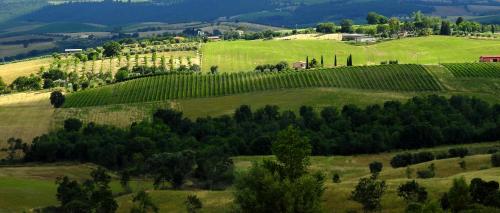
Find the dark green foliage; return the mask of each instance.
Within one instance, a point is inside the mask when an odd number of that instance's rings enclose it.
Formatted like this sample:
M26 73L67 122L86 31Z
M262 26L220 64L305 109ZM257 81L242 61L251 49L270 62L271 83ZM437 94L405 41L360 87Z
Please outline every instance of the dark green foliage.
M441 23L440 35L451 35L451 28L450 24L451 25L449 21L444 21L444 19Z
M383 164L380 162L375 161L369 164L370 173L371 172L373 174L377 174L381 172L383 167Z
M174 189L178 189L183 185L188 174L192 173L195 162L195 153L191 151L181 151L183 152L171 153L163 153L154 155L146 161L146 171L154 176L154 184L155 188L159 189L164 188L164 182L167 181L171 184Z
M494 153L496 154L492 154L491 158L491 162L493 167L500 167L500 153Z
M188 195L186 201L185 200L186 209L188 213L194 213L199 212L197 211L203 207L201 200L195 195Z
M289 69L289 66L287 62L286 61L282 61L275 65L271 64L267 64L261 65L256 66L255 70L258 71L262 72L269 71L267 72L279 71L277 72L285 71Z
M398 154L392 158L390 163L393 168L406 167L406 166L425 162L431 161L435 159L434 155L430 152L420 152L418 153L412 153L414 154L408 153Z
M236 209L241 212L321 212L321 199L324 189L324 175L317 173L312 175L307 173L307 167L309 160L309 155L311 148L306 138L301 137L296 129L289 127L287 129L279 133L277 141L273 143L272 151L277 158L278 162L267 160L261 163L256 163L251 167L249 171L238 177L235 186L235 203Z
M118 42L112 41L110 42L108 42L103 45L104 50L103 54L107 57L111 57L118 56L120 53L121 55L121 46Z
M118 82L119 82L123 81L127 79L129 75L129 72L127 68L121 68L116 72L115 76L115 80Z
M343 33L352 33L353 31L353 24L354 24L352 20L348 19L343 19L340 24L341 28L341 30L339 30Z
M479 178L475 178L471 180L470 189L469 187L470 192L473 202L485 205L486 206L491 206L500 207L500 200L499 183L495 181L490 181L488 182L483 180Z
M195 176L197 179L197 185L201 188L212 190L217 189L223 189L227 186L231 185L233 181L234 177L234 165L232 160L229 154L230 152L226 150L226 147L210 146L198 152L196 158L196 162L197 166L194 172Z
M55 92L51 92L50 98L50 102L53 106L55 108L59 108L64 104L65 100L65 96L59 91L53 91Z
M28 77L24 76L19 77L14 80L10 86L12 90L22 91L31 90L39 90L42 88L41 83L42 83L42 79L40 77L33 75L32 75Z
M79 119L71 118L64 120L64 129L69 132L75 131L79 131L81 128L83 124Z
M372 25L377 24L386 24L388 20L388 18L384 16L374 12L369 12L366 19L368 24Z
M435 177L435 167L433 163L431 164L430 164L428 168L423 170L417 170L417 177L419 178L426 179Z
M351 195L351 199L363 205L363 211L368 212L380 211L382 207L381 202L382 197L385 192L387 187L385 181L380 181L376 179L376 175L368 178L361 178L358 183L354 190L353 190Z
M47 71L43 73L42 72L42 77L44 80L49 79L54 81L57 80L62 80L66 79L67 75L65 72L59 69L51 69Z
M74 180L70 180L67 176L58 178L56 182L58 186L56 195L61 204L60 210L63 212L115 212L118 206L113 197L109 184L111 177L107 174L105 170L100 167L97 169L92 171L91 174L92 179L88 180L81 184Z
M320 23L317 25L316 26L316 32L323 33L332 33L336 32L336 27L335 23L331 22L327 22L325 23Z
M421 186L414 180L413 180L399 186L398 189L398 196L402 198L407 202L409 203L414 202L424 203L427 199L428 194L425 188Z
M447 194L447 198L449 205L450 210L453 212L458 212L465 209L469 208L472 203L472 199L469 193L469 187L466 182L464 178L463 177L461 178L455 179L454 178L452 187L450 189Z
M45 162L62 161L76 161L91 162L110 168L125 168L135 166L134 156L140 156L144 160L154 154L179 152L184 149L191 149L196 152L211 146L223 146L228 155L271 155L271 142L276 140L277 132L291 125L296 125L302 134L310 139L313 155L346 155L383 152L398 149L415 149L432 146L427 144L429 140L439 141L438 145L500 140L496 131L497 117L500 107L491 106L480 99L454 96L449 99L437 96L415 97L404 103L390 101L380 105L372 105L362 108L351 105L347 105L339 109L328 107L320 111L308 106L301 107L299 115L292 111L281 111L275 106L269 106L253 111L247 106L243 106L236 110L234 116L204 117L193 121L184 117L181 112L161 109L155 112L153 122L142 122L134 124L128 129L119 129L90 123L80 132L69 134L64 130L55 131L39 137L34 140L26 156L26 161L41 161ZM400 154L391 159L391 166L396 168L433 160L434 156L428 152ZM434 134L439 140L434 139L429 136L412 139L412 143L408 143L408 134L404 137L399 133L406 129L410 130L417 121L429 124L438 134ZM452 125L469 126L473 135L465 141L457 142L454 135L440 134L440 132ZM79 137L72 137L75 133ZM181 145L180 141L187 141Z
M131 213L148 213L152 212L156 213L159 212L159 208L157 206L152 200L150 196L144 191L139 191L133 198L132 202L133 200L134 205L131 210Z
M340 175L338 173L334 173L332 177L332 181L335 183L340 183L341 181Z
M449 157L458 157L463 158L468 155L469 151L467 148L452 148L448 150L449 154Z

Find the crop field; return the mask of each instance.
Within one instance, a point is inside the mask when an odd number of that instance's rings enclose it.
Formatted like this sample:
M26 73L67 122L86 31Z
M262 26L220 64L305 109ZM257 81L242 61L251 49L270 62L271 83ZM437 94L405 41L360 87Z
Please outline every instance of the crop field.
M290 63L306 60L306 57L319 59L323 54L326 66L333 66L334 57L336 53L339 65L345 65L347 57L352 53L354 65L371 65L378 64L382 61L397 60L401 63L409 64L413 63L424 64L477 62L481 55L499 54L500 50L500 42L488 40L477 40L465 38L442 36L428 36L430 37L409 38L383 42L371 45L352 45L344 42L320 40L295 40L291 41L275 40L264 41L260 40L252 41L231 41L206 43L202 48L203 58L203 71L208 71L212 65L218 65L221 72L237 72L253 70L259 64L275 64L281 61L286 61Z
M442 64L455 76L461 78L500 78L500 64L498 63L472 63L460 64L456 64L450 63L452 64Z
M157 57L154 61L151 53L138 53L136 58L134 54L127 60L125 56L92 61L92 60L84 62L76 62L73 57L63 57L63 59L58 62L61 68L69 72L73 72L74 71L78 73L89 72L110 72L115 73L119 68L127 66L132 67L138 65L146 65L150 67L155 66L159 67L161 64L161 58L165 56L165 62L168 69L170 66L169 61L172 60L174 69L181 65L200 64L200 59L194 51L174 51L172 52L165 52L157 53ZM56 65L53 58L48 57L44 58L23 61L0 65L0 75L6 83L11 84L18 76L28 76L39 72L42 68L47 69Z
M150 102L177 99L219 96L260 91L296 88L325 87L353 88L360 89L403 91L438 91L442 89L440 83L431 76L422 65L381 65L366 67L349 67L301 72L295 71L279 73L265 73L249 72L214 75L191 75L175 74L141 78L111 85L79 92L68 95L65 107L78 107L141 102Z
M330 213L333 209L343 212L350 210L360 211L361 206L347 198L359 179L369 175L368 164L375 160L383 163L384 167L379 177L387 182L388 189L382 200L383 212L402 212L406 204L397 194L396 190L399 185L409 180L406 175L406 168L395 169L390 167L389 161L396 153L383 153L371 155L312 157L310 171L322 171L326 176L325 193L323 199L323 208ZM0 172L0 200L0 212L17 212L28 211L34 208L58 204L55 196L56 190L55 178L64 174L81 181L88 177L91 168L96 168L91 164L43 164L39 165L27 165L20 167L1 167ZM433 161L410 166L415 171L411 174L412 178L416 178L415 170L427 168L433 162L436 168L436 177L429 179L415 179L428 190L430 199L437 200L451 185L453 178L464 177L469 181L476 176L486 180L497 180L500 173L500 169L491 167L489 154L481 154L492 148L500 149L500 142L467 145L472 155L464 158L467 164L467 169L462 169L458 164L462 159L454 158ZM160 208L160 212L185 212L184 201L188 195L196 194L204 204L200 212L224 212L231 207L233 188L219 191L194 190L188 187L180 190L151 190L151 183L138 180L134 180L130 183L134 190L141 189L147 189L153 200ZM239 156L233 158L236 172L241 172L247 170L253 162L273 158L272 156ZM133 194L116 197L119 207L118 212L129 212L132 205ZM118 183L118 177L112 174L111 188L115 194L122 191ZM445 152L455 145L421 150L418 151ZM331 181L333 172L341 175L341 183L335 183Z

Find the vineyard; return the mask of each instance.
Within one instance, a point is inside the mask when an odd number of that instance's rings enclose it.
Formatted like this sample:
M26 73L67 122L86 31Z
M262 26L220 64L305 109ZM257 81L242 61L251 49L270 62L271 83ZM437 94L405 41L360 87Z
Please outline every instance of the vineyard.
M161 101L175 99L221 96L249 92L295 88L330 87L398 91L437 91L442 89L440 82L430 75L422 65L381 65L380 66L348 67L310 71L268 72L263 73L253 72L247 72L227 74L227 73L214 75L204 74L169 74L152 77L141 78L98 88L86 90L68 95L64 107L81 107L128 103Z
M442 64L456 77L473 77L496 78L500 78L500 64L498 63L462 63L464 64L458 63L451 63L449 64Z

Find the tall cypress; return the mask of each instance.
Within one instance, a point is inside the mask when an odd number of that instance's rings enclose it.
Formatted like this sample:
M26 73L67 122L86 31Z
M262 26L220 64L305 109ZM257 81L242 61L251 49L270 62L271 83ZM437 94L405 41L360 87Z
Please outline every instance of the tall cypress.
M309 59L307 55L306 60L306 69L309 69Z
M324 67L324 58L322 54L321 57L321 67Z
M337 64L337 55L335 54L334 65L336 68Z

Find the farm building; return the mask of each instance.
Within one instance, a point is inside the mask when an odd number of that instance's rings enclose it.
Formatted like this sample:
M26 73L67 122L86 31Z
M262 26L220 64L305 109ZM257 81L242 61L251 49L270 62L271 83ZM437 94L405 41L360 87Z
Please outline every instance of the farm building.
M81 52L84 50L82 49L65 49L65 51L63 52L68 53L72 53Z
M305 69L306 67L306 62L301 61L293 63L292 67L297 70L300 69Z
M363 34L349 34L345 33L343 34L342 35L342 40L347 41L364 42L373 42L377 41L377 39L373 37Z
M211 41L220 41L221 39L221 37L219 36L208 36L207 39Z
M498 56L481 56L480 58L480 62L500 62L500 55L496 55Z

